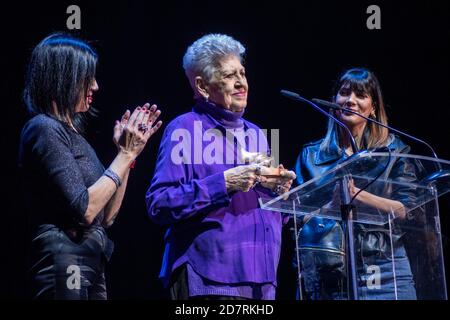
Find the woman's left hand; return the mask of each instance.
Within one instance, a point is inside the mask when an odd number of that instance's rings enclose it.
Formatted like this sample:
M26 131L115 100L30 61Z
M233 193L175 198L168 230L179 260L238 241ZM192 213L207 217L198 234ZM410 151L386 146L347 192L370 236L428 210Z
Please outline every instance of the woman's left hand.
M151 106L147 102L142 108L142 112L147 114L141 119L141 123L147 125L148 129L145 133L144 131L145 140L147 140L161 127L162 121L155 123L161 112L157 109L156 105ZM120 121L116 121L115 128L114 126L113 142L120 151L120 140L124 132L124 129L128 123L130 118L131 114L130 110L127 110L123 115Z

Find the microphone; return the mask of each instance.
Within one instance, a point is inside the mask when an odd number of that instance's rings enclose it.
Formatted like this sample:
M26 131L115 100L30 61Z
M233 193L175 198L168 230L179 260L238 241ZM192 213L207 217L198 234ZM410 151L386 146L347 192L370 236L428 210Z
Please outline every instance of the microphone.
M352 150L355 155L358 151L358 149L355 140L348 127L342 122L336 118L336 117L325 111L314 103L309 100L302 97L298 94L297 93L286 90L281 90L280 93L284 96L295 101L302 102L304 102L310 105L317 110L329 118L330 118L336 123L344 129L347 133L350 139Z
M439 159L433 148L427 143L424 141L411 135L399 130L384 124L374 119L366 117L363 115L355 111L348 108L341 107L339 104L330 102L323 100L314 98L311 100L316 103L333 109L342 111L354 114L369 121L377 124L403 136L405 136L411 139L421 143L425 145L430 149L432 153L434 158Z
M345 109L345 108L336 103L330 102L328 101L315 98L314 98L311 100L318 104L326 107L331 108L335 110L340 110Z
M407 137L428 147L431 151L434 158L439 159L436 153L432 147L426 142L418 138L399 130L392 127L384 124L374 119L366 117L359 113L355 111L348 108L345 108L336 103L331 102L319 99L314 98L311 100L318 104L332 109L350 113L354 114L369 121L388 129L391 131ZM439 171L442 171L442 167L439 162L435 162Z

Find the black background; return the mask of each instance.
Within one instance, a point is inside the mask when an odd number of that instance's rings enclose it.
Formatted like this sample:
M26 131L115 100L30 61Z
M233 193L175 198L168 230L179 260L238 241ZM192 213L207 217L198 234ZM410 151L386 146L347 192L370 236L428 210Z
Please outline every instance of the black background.
M292 1L125 1L107 3L92 1L42 1L30 3L15 1L1 7L1 114L2 190L1 265L3 269L0 297L24 298L24 220L20 210L16 169L19 134L27 118L21 98L27 61L33 47L50 32L66 30L66 8L73 3L81 7L81 31L73 33L91 41L100 56L97 78L101 90L95 96L95 107L101 111L100 117L91 121L88 139L106 166L113 160L115 149L111 139L114 120L119 118L126 108L133 108L146 102L156 103L163 112L162 119L166 124L179 114L189 111L192 105L192 93L182 67L182 58L187 46L206 33L226 33L241 41L247 48L246 66L250 90L249 101L245 117L262 128L280 129L280 158L283 165L292 167L303 143L323 137L327 120L307 106L294 104L279 95L280 88L296 91L306 97L330 98L331 88L339 73L348 67L361 66L371 68L379 78L384 92L390 124L428 141L442 159L450 159L449 137L450 95L450 3L446 1ZM167 297L157 277L162 257L164 229L152 223L146 216L144 196L152 176L162 130L151 139L132 173L120 215L109 233L115 244L115 252L107 270L109 296L113 299L159 299ZM290 266L292 244L286 231L279 269L279 299L294 299L295 279ZM366 9L372 3L381 7L381 30L368 30L366 26ZM450 219L448 215L450 208L448 195L441 199L442 234L448 235ZM429 151L411 142L413 153L429 155ZM444 235L444 255L448 252Z

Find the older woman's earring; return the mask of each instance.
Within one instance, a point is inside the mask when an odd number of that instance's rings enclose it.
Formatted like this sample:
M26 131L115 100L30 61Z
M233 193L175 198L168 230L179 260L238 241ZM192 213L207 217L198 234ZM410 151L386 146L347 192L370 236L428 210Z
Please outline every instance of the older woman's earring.
M373 110L370 115L371 118L375 119L376 117L375 113Z
M209 94L205 94L204 98L206 102L208 102L209 96Z

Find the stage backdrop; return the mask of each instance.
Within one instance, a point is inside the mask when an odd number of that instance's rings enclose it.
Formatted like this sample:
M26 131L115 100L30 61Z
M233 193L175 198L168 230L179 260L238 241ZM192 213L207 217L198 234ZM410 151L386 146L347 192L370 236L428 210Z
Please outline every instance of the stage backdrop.
M76 4L81 10L81 29L69 31L90 41L100 55L97 78L100 88L95 98L95 107L100 110L100 116L92 121L87 137L106 166L113 159L115 148L111 140L113 123L125 110L147 102L156 103L163 112L164 126L178 115L190 110L193 102L192 93L182 68L182 57L188 45L206 33L223 33L231 35L246 45L247 53L245 62L250 88L246 118L265 129L279 129L281 163L291 168L303 144L323 137L327 119L307 106L294 104L279 95L281 89L296 91L308 98L330 99L332 82L344 68L356 66L368 67L376 73L384 90L390 124L428 141L442 159L450 159L449 137L450 105L450 36L450 13L448 1L395 1L373 3L365 1L120 1L107 3L91 1L38 1L30 3L21 0L10 3L0 18L1 47L2 157L3 162L1 247L3 272L1 297L24 298L25 246L25 219L20 208L16 165L20 130L27 118L21 98L26 64L32 48L44 37L53 31L67 31L69 5ZM139 158L131 176L126 197L120 214L109 233L115 244L115 252L107 270L109 292L112 299L160 299L166 297L158 278L163 248L164 229L152 223L146 215L144 196L152 177L163 126ZM289 231L285 230L279 273L279 299L293 299L295 294L295 275L291 267L293 244ZM367 7L375 3L381 11L380 29L369 29ZM449 196L441 200L443 235L449 235ZM429 154L428 150L411 142L414 153Z

